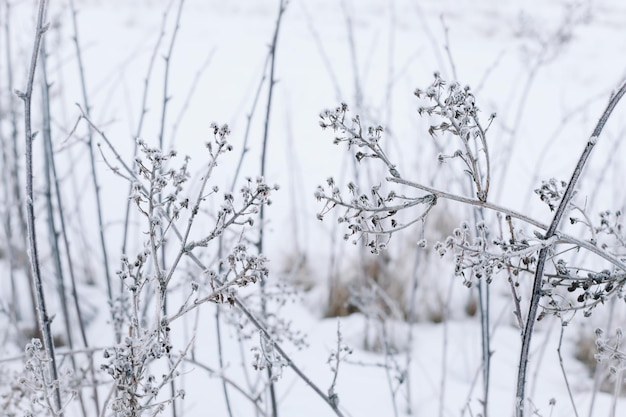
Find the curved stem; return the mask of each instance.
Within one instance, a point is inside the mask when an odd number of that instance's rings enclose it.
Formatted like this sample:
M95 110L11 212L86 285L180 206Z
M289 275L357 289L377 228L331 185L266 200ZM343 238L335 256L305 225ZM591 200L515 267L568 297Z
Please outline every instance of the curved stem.
M526 376L531 339L538 311L542 290L542 280L547 257L550 247L545 247L539 252L527 320L523 334L517 381L516 400L516 417L524 417ZM575 186L590 155L609 117L620 100L626 92L626 82L618 90L611 98L605 110L599 120L579 159L563 196L545 236L548 239L556 234L558 226L574 193Z

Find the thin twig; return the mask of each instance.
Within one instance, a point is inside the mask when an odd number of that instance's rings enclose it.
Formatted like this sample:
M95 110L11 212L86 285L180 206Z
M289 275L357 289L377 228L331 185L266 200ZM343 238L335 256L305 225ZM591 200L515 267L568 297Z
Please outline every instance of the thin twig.
M277 82L275 78L277 44L283 15L287 6L287 0L279 0L279 9L274 30L273 38L270 47L271 54L270 63L269 84L265 120L262 146L261 163L261 178L265 178L266 170L266 163L269 133L274 87ZM272 415L274 417L278 417L278 407L275 390L275 385L273 381L272 369L268 366L267 368ZM263 253L264 234L265 224L265 207L263 204L260 208L259 220L260 224L259 233L259 239L257 245L259 254ZM261 306L263 315L267 316L266 298L264 292L265 280L261 280L261 291L262 295Z
M566 371L565 370L563 358L561 353L561 349L562 345L564 332L567 322L562 321L558 347L557 348L557 353L559 358L559 362L562 373L568 393L573 410L576 417L580 417L579 416L570 385L568 380Z
M441 370L441 376L439 398L439 417L443 417L445 408L445 400L447 376L448 355L449 327L449 322L448 318L450 311L450 304L452 300L452 296L454 287L454 279L451 279L449 286L448 291L442 313L443 331L442 349Z
M167 54L164 58L165 62L164 87L163 88L163 102L161 115L159 135L158 134L159 142L159 148L163 151L163 144L165 129L165 124L167 112L167 106L171 98L168 94L169 88L169 76L171 60L172 55L180 26L180 22L182 14L183 5L185 0L180 0L175 22L175 24Z
M49 378L53 384L54 410L49 410L63 417L60 387L58 383L58 373L54 351L54 344L50 325L51 321L47 311L40 267L35 225L33 182L33 142L35 134L32 133L31 116L32 95L35 73L42 39L49 26L43 23L47 4L46 0L39 0L37 19L34 41L25 92L16 91L17 95L23 100L24 106L26 177L26 214L29 242L29 255L31 266L33 283L35 290L39 326L42 335L44 348L49 361L48 366Z
M195 360L185 357L183 360L196 366L204 370L214 377L217 377L223 380L225 384L227 384L232 387L243 396L251 403L255 406L256 411L262 416L268 416L264 409L260 405L260 396L253 397L235 382L229 378L224 375L223 371L219 371L215 370L208 366Z
M213 56L215 52L215 47L208 54L206 58L197 71L191 83L181 108L171 129L170 142L168 148L173 148L177 135L178 129L189 108L189 106L195 94L199 89L198 87L200 80L212 61Z
M53 185L53 174L55 183L54 188L58 191L59 185L55 168L53 171L54 161L51 126L50 90L47 73L47 62L46 39L42 38L40 50L40 65L42 98L41 102L43 119L43 127L42 131L43 141L43 150L45 157L45 197L49 231L48 238L51 250L59 297L67 341L69 348L74 349L74 343L66 293L65 277L62 265L59 238L56 225L52 191ZM78 399L83 417L88 417L82 390L78 390ZM74 374L79 370L74 357L70 355L70 360ZM99 409L97 401L97 390L93 389L96 398L95 411ZM59 205L59 214L63 213ZM84 323L80 323L79 327L84 327ZM73 262L69 258L70 266ZM93 372L91 376L95 378Z
M12 163L10 167L12 199L8 199L7 202L13 200L13 205L8 207L13 208L16 212L20 230L27 230L27 224L23 207L25 203L21 190L20 171L19 162L21 158L18 143L19 139L17 106L14 95L9 93L9 107L11 131L10 135L12 148ZM5 49L7 84L10 89L14 88L13 75L13 68L11 48L11 30L9 24L12 21L11 16L11 3L7 0L5 1L6 9L4 23L4 29L6 38L5 45ZM24 265L26 274L27 272L29 283L28 288L29 292L33 317L37 317L35 288L33 283L32 270L29 265ZM29 246L27 234L20 233L24 250Z
M284 358L286 365L294 371L306 385L310 387L315 393L327 403L338 417L345 417L339 408L337 404L332 401L295 363L291 358L271 335L270 333L257 316L249 310L239 296L233 298L234 303L240 310L261 333L277 352ZM207 267L192 253L188 251L187 256L203 271L207 270ZM174 226L173 229L179 240L182 239L182 235ZM216 279L217 284L223 285L223 283Z
M113 301L113 294L106 242L105 236L102 201L100 191L100 186L97 174L93 141L93 131L90 127L88 130L87 142L89 150L91 173L95 194L100 245L103 257L103 264L107 289L108 300ZM82 95L83 100L84 112L89 119L91 112L87 91L86 79L79 38L77 19L77 11L74 5L74 1L70 0L70 6L72 13L73 36L79 72Z
M163 14L161 28L151 55L143 83L144 85L140 115L134 138L133 159L137 154L138 148L137 139L139 139L141 135L145 118L148 111L147 106L147 99L152 71L154 67L154 63L160 46L165 34L165 28L169 11L173 3L173 0L171 0ZM126 203L124 222L124 229L122 243L122 254L126 254L127 250L130 215L131 200L129 198ZM127 195L131 195L133 185L130 181Z

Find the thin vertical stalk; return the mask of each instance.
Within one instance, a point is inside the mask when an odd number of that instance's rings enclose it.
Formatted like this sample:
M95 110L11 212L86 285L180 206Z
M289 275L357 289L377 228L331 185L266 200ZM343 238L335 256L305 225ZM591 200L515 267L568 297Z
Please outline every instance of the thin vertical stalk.
M221 328L220 313L221 309L219 304L217 304L215 312L215 319L217 339L218 355L218 362L221 370L225 369L224 368L223 352L222 333ZM225 403L228 414L229 417L233 417L232 408L226 380L222 377L222 388L223 390ZM222 241L220 238L220 256L222 249Z
M412 381L411 364L413 359L414 335L414 326L416 314L415 309L415 304L417 296L417 291L419 287L419 282L418 278L419 274L418 270L421 263L422 249L417 248L411 279L411 283L409 301L409 306L407 314L407 321L409 325L408 329L405 367L406 371L405 383L406 409L406 414L413 415L412 394Z
M250 111L246 117L247 120L242 149L233 177L230 188L232 194L238 180L245 157L249 150L248 145L253 118L258 104L263 86L267 77L266 74L270 60L271 52L267 54L265 62L263 66L262 75L254 96ZM220 368L224 367L220 316L221 310L221 306L217 303L216 308L215 319L217 336L216 340L218 349L218 357ZM222 378L222 387L229 417L233 417L231 403L226 380ZM220 234L219 240L218 259L222 259L223 255L223 244L224 234ZM248 386L252 388L252 384L249 381L247 371L245 374Z
M165 62L165 70L163 86L163 102L161 116L161 121L159 135L159 149L163 152L163 143L165 131L165 125L169 100L170 100L169 91L169 78L171 59L179 30L184 2L184 0L180 0L176 17L175 24L167 54L164 58ZM159 266L163 272L166 270L165 259L166 246L164 238L160 241L161 263L156 262L156 252L152 253L155 257L155 266L158 272ZM167 316L167 291L166 284L160 282L161 288L160 287L161 295L160 299L162 303L161 307L163 315ZM170 385L172 400L172 416L177 417L176 400L176 391L174 379L170 379ZM157 198L160 206L162 202L162 194L160 192ZM162 277L159 272L157 276ZM159 169L159 174L162 172Z
M52 255L63 319L63 323L65 327L65 334L70 351L74 351L74 343L72 335L68 305L68 301L66 296L65 281L61 257L59 241L59 236L56 225L52 193L53 188L51 174L52 173L51 162L53 155L51 135L51 126L50 97L49 93L50 85L48 81L47 73L46 38L41 41L40 56L41 88L42 97L41 101L43 120L43 127L42 131L43 141L43 151L45 163L45 193L46 209L48 216L48 226L49 230L48 237ZM88 416L85 406L82 390L78 390L78 397L81 410L84 417ZM77 370L76 361L74 355L69 356L75 374Z
M592 417L596 398L603 380L601 379L605 377L605 369L598 363L596 363L593 381L594 381L593 386L592 394L588 413L588 417ZM613 324L615 312L616 298L612 297L610 300L609 315L608 321L606 329L607 333L611 333L613 328Z
M524 417L525 401L526 376L532 335L542 293L542 282L545 264L550 247L549 246L540 250L537 261L527 320L522 338L522 344L519 363L516 394L516 417ZM545 235L546 240L555 235L559 224L574 193L575 187L586 163L604 127L615 107L626 92L626 82L612 95L606 108L596 126L581 155L574 169L573 173L551 223Z
M70 316L65 295L65 287L63 283L60 248L58 244L57 234L53 215L52 189L54 189L54 199L56 203L60 224L60 234L65 251L65 259L68 269L70 281L72 300L78 322L78 327L84 348L89 348L82 311L78 297L76 279L73 260L71 253L69 239L66 225L63 200L61 194L52 142L52 137L50 129L50 115L49 84L47 80L45 44L45 39L41 46L42 90L42 101L44 117L44 151L46 158L46 175L48 194L48 210L50 218L50 239L54 239L53 246L56 255L55 264L59 278L60 292L62 299L62 306L66 324L68 342L70 350L74 350L73 340L70 333ZM89 371L91 375L93 386L92 394L96 413L100 410L98 392L95 384L96 380L93 355L89 353ZM81 405L84 415L88 415L85 410L82 395L79 391ZM76 369L74 357L70 356L74 369Z
M16 267L13 243L12 207L9 202L11 201L10 191L11 187L11 179L9 175L2 175L3 195L5 203L5 212L2 214L4 219L3 224L5 235L6 249L6 253L8 257L9 271L9 277L11 292L11 299L9 302L9 317L16 324L21 315L20 308L15 271ZM10 159L8 152L8 138L5 137L0 129L0 135L2 158L2 172L10 172ZM4 102L0 102L0 114L5 114L9 112L4 109ZM4 21L8 20L8 16L4 16ZM10 67L5 70L10 73ZM6 45L10 42L7 38ZM0 45L2 44L0 38Z
M347 6L345 0L342 0L341 5L344 15L347 31L350 55L354 80L355 105L358 110L362 109L363 103L363 92L359 72L359 65L358 61L355 36L354 35L354 27L352 18Z
M491 355L490 348L490 330L489 307L489 284L479 279L478 285L479 303L479 307L481 326L481 337L482 357L483 367L482 365L483 377L483 390L484 398L482 402L483 410L483 416L488 417L488 411L489 386L490 376L490 359Z
M160 125L159 138L159 148L163 151L163 142L165 130L165 126L167 111L167 106L171 98L169 95L169 82L170 64L172 55L180 26L180 22L184 3L185 0L180 0L174 27L167 54L164 56L165 64L164 84L163 91L163 102Z
M491 346L490 329L491 325L490 320L490 292L489 283L480 279L478 282L479 308L481 327L482 368L483 384L483 391L484 397L482 402L483 410L482 417L488 417L490 375L491 351L490 344ZM484 222L484 208L474 208L475 221L476 225L480 222Z
M244 159L249 150L248 145L252 121L260 96L261 91L266 79L266 73L272 53L270 50L263 66L263 74L259 82L249 114L246 116L247 120L242 150L233 178L231 185L231 193L234 189L242 167Z
M265 178L269 130L274 87L276 83L275 75L276 63L276 54L278 38L282 20L287 4L287 0L280 0L278 16L276 22L272 42L270 46L271 57L270 60L270 71L268 93L262 148L261 161L261 177ZM278 408L275 390L275 386L273 380L272 369L268 365L267 369L270 398L273 417L278 417ZM265 226L264 222L265 220L264 210L265 206L261 205L259 217L260 225L259 240L257 246L259 254L263 253L264 230ZM261 286L262 298L261 303L263 316L265 317L267 313L267 308L265 294L265 281L261 280Z
M9 168L11 181L11 190L12 198L6 201L14 200L14 205L10 207L10 211L15 210L17 215L19 230L27 230L27 225L23 209L24 199L22 195L19 174L20 170L19 166L20 154L18 143L19 138L18 129L18 116L16 108L15 98L10 93L8 107L9 107L11 130L10 138L11 144L11 157L12 163ZM6 12L4 21L6 62L7 68L6 72L8 88L13 90L13 69L11 47L10 12L11 8L8 0L5 0L5 8ZM35 289L33 283L32 270L29 266L25 268L29 281L29 292L33 317L37 318ZM21 233L23 247L28 248L28 239L26 235ZM20 262L20 267L25 266Z
M559 339L559 343L557 348L557 352L559 360L559 363L562 373L564 379L568 394L573 410L576 417L579 417L573 394L567 376L564 365L563 357L561 351L564 333L565 328L567 323L563 321L561 323L561 330ZM619 378L618 381L622 381ZM621 385L621 382L618 384ZM610 417L614 417L613 415Z
M439 417L443 417L444 416L447 373L448 358L449 324L449 319L450 307L454 286L454 279L451 279L449 286L448 291L442 313L443 334L442 349L441 376L439 398Z
M134 138L133 159L137 154L138 145L137 144L137 140L141 135L143 125L147 111L147 99L150 80L156 57L158 51L165 34L165 28L168 15L174 0L171 0L163 14L161 28L149 62L146 75L143 82L144 86L141 110L137 128ZM127 250L130 216L131 199L129 198L126 202L123 237L122 242L122 254L126 254ZM133 188L133 184L132 181L129 185L129 190L127 195L130 196ZM116 329L116 339L119 343L120 337L120 333L119 329ZM121 291L123 289L123 283L120 282Z
M29 244L29 255L32 272L33 285L35 289L37 305L38 320L44 347L48 360L48 375L51 380L55 410L50 410L63 417L60 387L58 382L58 374L51 328L51 321L47 311L40 267L35 225L33 182L33 144L34 135L32 131L31 111L33 86L39 51L42 39L49 26L43 23L47 3L46 0L40 0L38 6L37 20L33 47L25 91L16 91L17 95L23 100L24 106L26 186L26 216Z
M106 278L108 300L112 303L113 297L112 285L105 237L102 205L99 182L96 169L94 147L93 142L93 130L89 125L87 140L89 151L91 170L96 202L100 244L103 258L103 265ZM79 72L80 82L82 93L84 111L88 118L91 118L91 109L88 98L84 67L80 45L77 21L77 11L74 4L74 0L70 0L70 7L72 15L73 36Z

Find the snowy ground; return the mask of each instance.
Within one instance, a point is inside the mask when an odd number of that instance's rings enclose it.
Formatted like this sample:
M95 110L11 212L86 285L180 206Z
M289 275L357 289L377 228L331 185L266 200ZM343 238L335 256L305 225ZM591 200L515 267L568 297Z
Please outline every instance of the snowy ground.
M413 325L411 342L407 323L390 320L385 326L397 354L389 356L365 346L375 344L381 329L360 315L323 319L332 253L340 260L334 272L344 276L358 273L359 248L341 240L342 233L329 216L323 223L315 218L321 207L312 194L331 175L343 184L355 176L346 151L332 144L332 134L319 129L319 111L345 102L371 124L385 125L388 155L415 178L445 189L459 185L458 166L437 164L436 151L427 132L428 121L418 116L414 88L429 86L434 71L473 87L484 118L497 113L489 138L493 160L493 202L522 211L548 224L552 214L531 191L547 178L567 179L610 95L626 75L626 32L623 28L626 6L618 0L561 1L467 0L291 0L284 15L276 56L276 79L271 117L266 180L281 186L268 209L265 250L270 261L273 282L295 277L289 271L296 259L306 259L307 275L294 278L314 286L277 310L306 336L308 346L301 349L285 342L296 364L325 392L334 378L327 360L336 345L339 322L344 344L355 350L339 368L336 390L345 416L422 416L476 416L482 412L481 335L479 319L463 312L472 295L459 278L452 280L451 259L432 256L419 268L418 323ZM171 61L165 143L183 155L192 155L190 172L198 172L207 157L204 148L211 122L229 123L235 152L221 161L215 183L223 187L230 184L268 52L278 10L278 0L186 0ZM146 0L77 0L80 36L94 122L105 131L121 155L131 155L141 107L143 82L168 1ZM70 13L66 2L52 2L48 15L54 27L47 36L54 101L55 145L67 162L62 175L76 175L68 195L84 223L71 228L89 237L81 246L87 271L98 277L99 253L92 195L82 191L90 186L85 150L67 136L80 113L73 103L82 101L71 40ZM489 409L491 416L512 415L521 335L513 316L508 283L494 283L492 303L492 355ZM624 207L624 113L623 104L609 123L586 170L579 193L591 213ZM575 416L557 353L561 331L560 322L546 318L537 328L532 349L528 393L540 416ZM564 335L562 358L578 415L618 415L626 406L620 398L616 414L610 414L612 394L598 393L592 412L593 379L588 368L575 358L581 330L593 341L593 327L606 327L606 305L584 327L582 314L576 315ZM179 403L179 416L226 416L221 379L186 363L180 381L187 398ZM98 157L107 229L107 243L115 263L119 257L127 185ZM333 411L287 367L277 383L280 416L331 416ZM12 2L15 86L23 86L31 42L34 11L33 2ZM250 141L240 178L258 175L268 83L264 84L250 127ZM234 325L226 327L224 376L245 386L247 378L257 378L249 356L243 368ZM157 58L142 137L154 144L160 128L164 64ZM394 270L402 272L407 293L420 229L412 229L390 241ZM93 347L112 343L102 289L86 288L95 316L89 330ZM218 370L212 307L207 306L198 317L201 331L197 334L198 359ZM433 215L445 229L456 227L464 214L457 206L443 205L444 211ZM251 404L234 393L233 416L253 415ZM178 1L173 2L159 55L167 51ZM174 329L176 349L183 349L189 338L187 331ZM430 244L447 233L434 226L425 232ZM245 350L258 343L259 334L249 329ZM140 249L144 240L138 228L130 252ZM373 169L361 180L372 185L380 181ZM9 343L1 354L10 357L22 348ZM442 324L431 318L437 308L449 317ZM613 327L623 324L624 312L619 308ZM194 176L191 184L197 187L201 178ZM450 292L448 312L443 307Z

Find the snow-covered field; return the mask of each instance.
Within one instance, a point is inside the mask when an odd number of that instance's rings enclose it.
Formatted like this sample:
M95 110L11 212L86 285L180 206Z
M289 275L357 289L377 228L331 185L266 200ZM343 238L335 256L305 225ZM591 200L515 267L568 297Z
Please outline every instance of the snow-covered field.
M521 332L506 272L496 275L488 289L465 288L462 276L454 276L454 255L438 256L432 247L478 213L461 203L440 200L426 220L393 235L383 255L374 256L358 242L343 241L346 226L335 221L341 210L316 218L325 205L315 199L316 187L332 177L342 191L352 180L364 189L380 184L385 191L387 171L368 158L354 164L353 151L333 144L334 132L320 129L320 112L344 104L368 126L383 125L382 148L407 179L473 199L459 159L439 164L437 153L453 154L456 149L452 136L429 136L428 128L439 120L418 115L419 101L413 91L431 86L434 75L472 87L483 125L496 113L487 135L491 168L489 203L510 208L548 225L554 215L533 191L551 177L567 182L609 98L626 79L626 5L618 0L288 0L276 40L271 108L267 118L272 44L280 0L75 0L76 15L91 122L107 136L95 134L95 165L100 186L106 247L116 296L123 291L117 274L126 230L129 234L125 251L132 263L140 251L152 251L148 224L135 206L125 224L129 185L122 163L132 166L137 133L149 145L178 151L170 166L179 168L188 154L190 175L179 197L195 203L211 157L204 144L213 138L211 123L228 124L233 151L221 155L202 195L202 206L189 238L199 240L211 230L231 183L239 205L239 187L260 176L264 134L267 128L265 183L278 186L264 210L264 222L234 226L219 249L216 240L184 257L173 275L165 318L191 305L190 311L170 323L171 352L149 365L158 383L171 365L176 367L173 389L186 391L172 403L169 379L153 402L164 401L163 416L272 416L272 407L265 366L273 366L277 415L284 416L497 416L514 414ZM87 355L76 353L79 377L62 377L64 388L83 392L84 409L76 398L66 407L66 416L125 415L110 408L116 393L110 374L100 368L117 345L109 307L87 138L88 121L79 119L84 101L75 49L70 1L50 1L47 13L47 77L50 88L51 134L88 344L94 351L99 410L95 409ZM585 317L582 310L544 318L535 327L528 371L526 416L615 416L626 411L626 404L612 379L599 390L592 368L597 328L612 336L626 318L620 292ZM20 355L36 331L27 279L26 249L10 179L2 182L3 238L0 266L3 275L0 310L0 415L24 415L27 408L47 414L46 407L29 403L32 385ZM591 232L580 223L569 225L572 216L597 224L600 211L625 209L624 104L618 104L580 177L574 207L561 222L562 232L588 241ZM10 94L26 87L37 11L34 0L0 2L0 136L3 146L2 170L10 178L13 110L17 110L18 156L24 158L22 102ZM72 369L50 230L42 132L34 140L35 211L43 279L61 371ZM239 242L254 252L260 225L269 274L263 291L258 282L236 290L238 299L272 332L271 342L224 291L224 303L207 302L195 308L194 300L217 290L207 270L226 281L227 253ZM149 329L159 328L159 297L148 283L140 305L145 338L129 333L131 312L122 326L124 336L150 339ZM608 266L582 249L569 259L581 274ZM44 131L40 69L34 83L33 130ZM489 313L490 367L485 385L482 320L480 302ZM520 310L525 321L533 278L528 272L519 276ZM169 228L161 268L172 268L180 243ZM73 304L69 312L75 351L84 349ZM508 225L487 210L492 234L508 236ZM272 344L278 343L320 394L290 367ZM603 355L621 379L625 359ZM625 254L623 241L605 249L618 259ZM184 232L190 210L182 210L177 226ZM530 240L538 228L518 222ZM557 256L547 262L547 274L554 274ZM55 203L56 231L60 235L60 214ZM20 187L24 187L24 162L20 159ZM68 273L69 263L64 254L61 269ZM429 245L425 250L416 246L423 237ZM321 398L339 401L336 410ZM142 411L149 416L158 409L152 406ZM155 270L148 259L146 277Z

